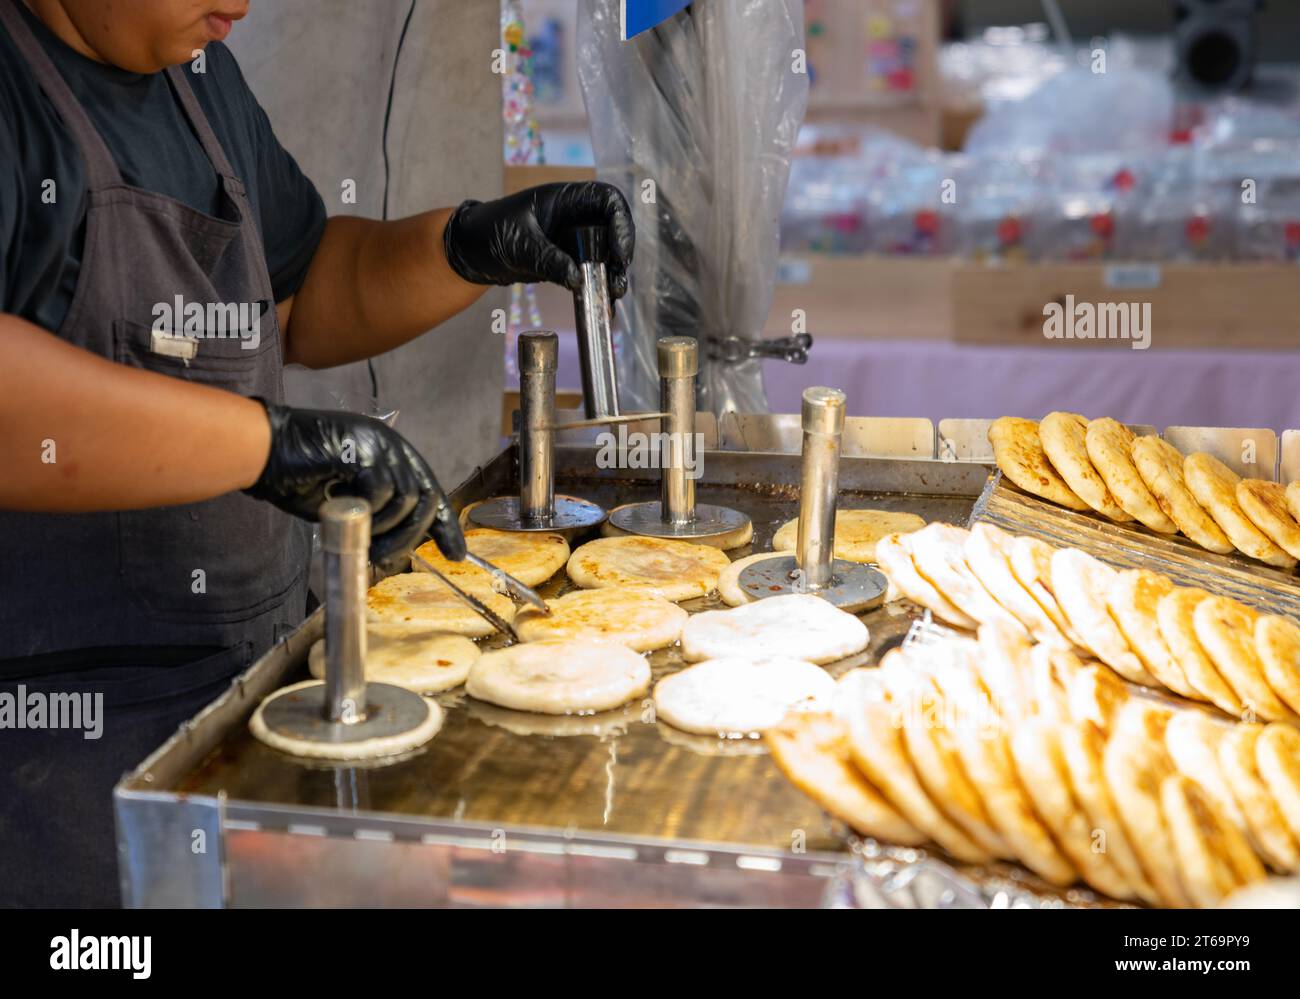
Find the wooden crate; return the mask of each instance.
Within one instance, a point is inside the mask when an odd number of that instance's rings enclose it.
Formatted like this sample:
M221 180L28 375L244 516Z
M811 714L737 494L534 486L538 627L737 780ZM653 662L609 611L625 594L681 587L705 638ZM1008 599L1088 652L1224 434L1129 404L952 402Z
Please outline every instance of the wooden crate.
M870 257L812 255L783 258L764 334L769 337L790 336L794 310L804 310L808 330L815 338L858 339L944 339L950 337L953 324L952 291L953 260L945 258Z
M1297 318L1300 314L1300 270L1293 266L1260 263L1082 264L1028 264L997 266L968 263L958 266L952 274L952 337L959 342L1026 345L1059 343L1044 337L1044 308L1049 302L1065 303L1070 294L1076 303L1151 303L1151 343L1155 347L1285 349L1300 346ZM1071 345L1129 349L1129 344L1113 340L1099 341L1073 340Z

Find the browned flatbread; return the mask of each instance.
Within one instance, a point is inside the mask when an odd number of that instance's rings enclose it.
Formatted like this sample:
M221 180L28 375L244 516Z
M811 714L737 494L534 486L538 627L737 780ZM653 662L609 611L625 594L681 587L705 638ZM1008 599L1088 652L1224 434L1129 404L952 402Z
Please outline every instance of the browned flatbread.
M1067 692L1067 705L1070 716L1076 724L1091 723L1102 733L1108 735L1118 714L1131 697L1130 690L1110 669L1098 664L1083 667L1069 681Z
M968 863L982 863L991 857L943 814L923 788L907 753L899 726L894 723L893 710L880 689L879 696L860 696L847 706L847 721L852 761L859 771L878 788L906 819L931 838L953 857ZM853 671L872 675L870 679L877 682L876 670ZM840 688L845 688L845 680L841 677Z
M1055 548L1039 539L1026 536L1014 537L1010 551L1010 562L1013 574L1016 578L1034 597L1060 633L1072 644L1084 649L1085 643L1070 625L1068 619L1056 598L1051 575L1051 563Z
M676 602L707 594L716 588L719 575L730 563L728 556L718 549L679 540L637 536L594 539L574 551L566 565L570 579L581 588L594 589L618 586L631 586L645 588L669 600Z
M1254 634L1256 649L1263 667L1264 675L1272 691L1296 713L1300 715L1300 627L1290 620L1276 615L1261 615L1256 621Z
M1044 417L1039 426L1039 433L1043 449L1053 466L1070 488L1094 510L1115 521L1123 522L1134 519L1118 505L1088 456L1085 435L1089 420L1078 414L1063 412L1053 412Z
M1130 515L1152 530L1163 533L1177 533L1178 527L1160 508L1140 474L1132 458L1132 446L1136 436L1124 425L1111 418L1102 418L1089 422L1085 437L1089 457L1117 503Z
M1300 845L1297 841L1258 767L1257 744L1265 726L1238 724L1217 746L1219 763L1245 818L1256 846L1271 868L1283 873L1293 873L1300 869Z
M899 668L883 670L883 676L895 713L895 723L902 731L907 752L924 787L940 810L986 853L992 856L1013 859L1015 855L996 829L979 794L962 766L953 735L946 724L946 708L938 690L928 675L908 664L901 664Z
M1236 486L1236 498L1241 509L1254 525L1273 542L1294 558L1300 558L1300 525L1292 515L1288 507L1285 487L1278 483L1259 479L1241 479Z
M1124 636L1148 672L1167 688L1186 697L1201 699L1201 693L1192 686L1161 634L1156 613L1159 599L1174 590L1174 584L1167 578L1145 569L1120 571L1107 595L1107 603Z
M1087 511L1092 508L1073 492L1049 460L1043 448L1036 421L1012 417L1003 417L994 421L988 432L988 438L994 449L995 460L1005 476L1019 488L1050 501L1077 511Z
M1078 878L1078 872L1057 845L1037 814L1016 769L1004 726L988 724L986 697L968 664L946 662L934 670L933 677L953 714L955 724L950 727L962 765L981 797L996 829L1014 852L1019 861L1050 883L1067 886Z
M1196 638L1193 617L1196 606L1209 595L1206 591L1190 587L1176 587L1160 598L1156 610L1160 632L1173 656L1189 682L1203 697L1234 717L1242 717L1243 706L1239 696L1219 672Z
M992 596L1007 610L1039 641L1067 648L1071 643L1063 635L1036 599L1014 574L1011 567L1011 553L1014 541L1011 535L992 525L980 522L973 525L965 542L964 551L966 561L971 570Z
M543 532L514 532L478 527L464 531L467 549L529 586L539 586L563 568L571 553L566 540L559 533ZM467 561L453 562L442 555L435 542L429 541L416 548L416 554L457 585L472 585L479 589L492 589L492 577L487 571ZM426 571L417 563L412 566L413 571Z
M1288 484L1285 490L1285 495L1288 511L1297 521L1300 521L1300 482L1293 482Z
M941 619L960 628L975 629L979 623L957 608L928 580L918 571L912 556L904 543L904 536L895 533L887 535L879 540L876 546L876 559L879 566L894 587L909 599L929 609Z
M1162 745L1135 728L1126 728L1121 720L1106 747L1103 762L1104 776L1127 836L1162 904L1179 908L1190 907L1191 901L1179 875L1173 837L1162 806L1161 785L1175 771Z
M891 534L904 535L925 527L925 520L917 515L905 512L870 509L837 509L834 526L834 558L857 562L876 562L876 545L880 539ZM795 551L798 538L798 517L782 525L773 536L771 547L773 551Z
M1240 477L1222 462L1206 452L1197 452L1187 456L1184 463L1184 473L1187 485L1197 502L1207 510L1236 548L1243 553L1271 565L1289 569L1296 565L1296 560L1275 544L1246 516L1237 500L1236 489Z
M1034 808L1066 856L1089 885L1109 896L1121 899L1133 897L1133 890L1104 851L1096 849L1092 824L1087 813L1075 795L1059 742L1059 734L1049 722L1039 716L1022 720L1011 738L1011 748L1020 781L1033 802Z
M1134 439L1132 450L1132 456L1136 467L1160 508L1188 538L1207 550L1222 554L1229 554L1235 550L1231 542L1208 513L1196 501L1186 484L1183 473L1184 457L1178 450L1158 437L1148 436Z
M1177 770L1197 782L1229 820L1241 830L1248 833L1248 826L1219 763L1217 755L1219 745L1231 728L1212 719L1208 713L1197 711L1180 711L1169 723L1165 731L1165 747Z
M1243 716L1270 721L1290 721L1295 717L1276 696L1266 679L1264 667L1256 647L1255 626L1258 614L1246 606L1227 598L1211 596L1200 601L1193 613L1193 624L1197 639L1221 675L1226 679L1243 703Z
M1165 777L1161 785L1161 802L1176 854L1180 877L1194 905L1205 908L1217 906L1225 897L1246 884L1264 879L1266 873L1242 834L1194 781L1183 775Z
M1135 896L1149 904L1159 904L1159 899L1139 860L1138 855L1121 819L1116 801L1106 783L1103 768L1106 740L1100 729L1090 722L1063 727L1059 733L1063 755L1069 774L1071 785L1091 824L1092 849L1102 852L1119 871Z
M1083 551L1072 549L1058 549L1052 556L1051 575L1054 592L1075 633L1083 640L1083 646L1126 679L1146 685L1157 683L1130 648L1128 641L1110 613L1107 596L1118 574L1115 570Z
M1300 732L1290 726L1279 724L1267 725L1259 736L1255 747L1257 769L1293 836L1300 842Z
M1031 657L1032 645L1027 635L1003 621L994 621L982 625L979 630L977 643L978 653L972 657L974 670L978 672L996 710L1007 720L1012 720L1031 712L1034 706L1031 679Z
M793 712L780 725L765 732L764 737L778 766L793 783L829 813L862 835L905 845L921 845L927 838L899 815L880 793L851 765L847 730L844 722L829 713Z

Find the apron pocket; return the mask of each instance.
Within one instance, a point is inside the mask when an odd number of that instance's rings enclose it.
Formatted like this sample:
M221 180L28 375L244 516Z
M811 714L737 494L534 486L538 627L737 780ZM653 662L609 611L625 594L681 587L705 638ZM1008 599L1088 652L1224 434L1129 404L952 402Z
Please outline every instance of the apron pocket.
M235 622L278 607L306 571L309 527L270 505L238 492L197 503L116 513L122 584L133 600L151 614L174 620ZM160 350L155 331L141 324L119 321L114 324L116 357L121 363L247 395L277 396L278 360L265 354L279 345L272 321L255 349L245 349L246 338L197 339L192 353L181 349L182 339Z

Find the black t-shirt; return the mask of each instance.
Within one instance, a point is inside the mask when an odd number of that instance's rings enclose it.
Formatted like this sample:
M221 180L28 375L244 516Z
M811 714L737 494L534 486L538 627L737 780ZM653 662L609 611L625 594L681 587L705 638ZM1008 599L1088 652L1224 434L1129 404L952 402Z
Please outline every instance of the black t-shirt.
M56 332L71 302L79 273L84 241L86 180L84 163L76 144L8 33L0 27L0 312L16 315ZM69 48L20 3L19 9L104 140L127 184L167 196L208 214L218 214L218 179L164 74L136 74L92 61ZM276 301L282 301L299 290L321 237L327 216L320 195L273 133L269 120L245 82L235 58L223 44L213 43L206 48L206 73L188 73L194 92L236 173L245 184L262 237ZM47 179L55 182L53 205L42 201Z

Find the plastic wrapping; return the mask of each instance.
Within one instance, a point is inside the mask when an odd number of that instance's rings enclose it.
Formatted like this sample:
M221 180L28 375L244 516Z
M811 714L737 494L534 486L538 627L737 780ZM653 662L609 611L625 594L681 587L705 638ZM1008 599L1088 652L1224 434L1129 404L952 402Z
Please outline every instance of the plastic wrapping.
M960 252L977 260L1025 260L1037 239L1037 227L1045 212L1045 198L1040 178L1042 163L1031 157L1007 156L971 157L957 208Z
M687 335L700 339L699 408L714 411L766 412L760 359L723 360L717 355L760 339L774 292L780 220L794 150L808 97L808 75L793 71L794 52L803 47L803 0L713 0L698 2L659 26L627 42L620 41L618 0L585 0L578 10L578 67L599 177L623 189L632 204L637 227L637 244L628 293L619 309L624 332L618 347L619 396L624 410L659 408L655 341L663 335Z
M1045 213L1035 230L1029 253L1032 259L1080 262L1122 258L1132 242L1135 216L1143 191L1149 188L1154 161L1150 156L1111 153L1056 159L1048 164L1043 177Z
M1097 75L1085 69L1071 69L1048 80L1021 102L995 107L971 129L964 150L973 155L1000 154L1012 149L1023 155L1047 156L1084 155L1108 151L1138 152L1164 147L1174 121L1174 97L1171 83L1159 74L1142 70L1111 69Z
M808 126L801 131L790 173L789 190L781 216L781 247L783 252L820 252L858 254L881 250L884 234L878 223L895 202L904 198L904 189L915 189L916 171L931 160L919 147L882 129L866 126Z

